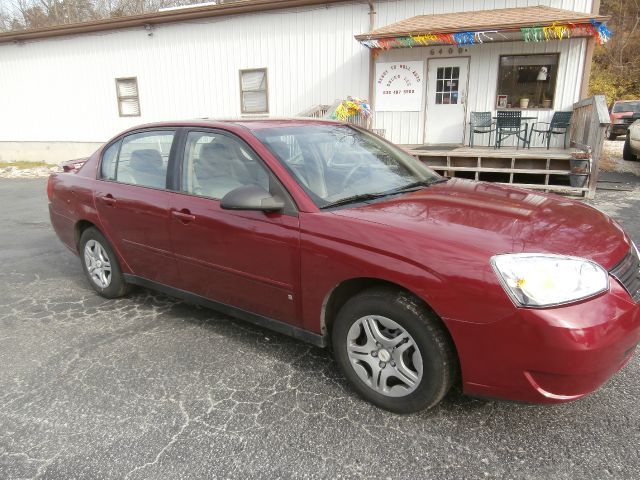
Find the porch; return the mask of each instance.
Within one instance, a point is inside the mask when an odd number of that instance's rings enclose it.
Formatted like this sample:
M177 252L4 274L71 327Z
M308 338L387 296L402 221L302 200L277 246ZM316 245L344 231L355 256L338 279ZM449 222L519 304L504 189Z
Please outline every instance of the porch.
M499 149L489 146L398 144L404 150L444 176L516 185L520 187L582 197L594 198L605 133L610 123L605 97L600 94L576 102L572 108L573 112L569 129L569 149L536 147L520 148L503 146ZM303 117L318 118L333 118L336 106L341 102L337 101L332 105L317 105L298 115ZM371 118L356 115L347 119L348 122L370 130L384 138L385 131L371 128Z
M582 187L571 186L571 171L572 149L553 148L548 150L544 148L519 149L506 147L499 149L485 146L435 145L400 145L403 149L443 176L509 184L516 184L521 187L565 194L584 196L589 192L588 184Z

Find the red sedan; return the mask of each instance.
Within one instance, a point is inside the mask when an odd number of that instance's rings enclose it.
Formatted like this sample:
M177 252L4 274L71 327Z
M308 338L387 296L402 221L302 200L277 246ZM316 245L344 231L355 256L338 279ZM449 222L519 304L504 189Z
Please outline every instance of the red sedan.
M575 400L597 389L630 359L640 339L640 259L635 246L619 225L605 215L579 201L493 184L441 177L393 145L368 132L336 122L303 120L201 121L145 125L117 135L80 167L49 177L50 219L61 241L80 258L91 287L107 298L124 296L132 285L147 287L215 309L321 346L332 346L337 363L356 391L375 405L397 412L410 412L436 405L457 381L468 395L545 403Z

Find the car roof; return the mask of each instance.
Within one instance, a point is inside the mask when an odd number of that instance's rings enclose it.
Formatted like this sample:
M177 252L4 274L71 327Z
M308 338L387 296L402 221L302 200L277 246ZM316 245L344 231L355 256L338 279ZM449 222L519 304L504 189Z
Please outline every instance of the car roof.
M128 130L134 130L147 128L178 127L216 127L220 128L232 126L240 127L249 130L258 130L270 128L303 126L310 125L338 125L343 123L335 120L308 118L299 117L297 118L253 118L227 119L205 118L189 120L172 121L156 122L134 127Z

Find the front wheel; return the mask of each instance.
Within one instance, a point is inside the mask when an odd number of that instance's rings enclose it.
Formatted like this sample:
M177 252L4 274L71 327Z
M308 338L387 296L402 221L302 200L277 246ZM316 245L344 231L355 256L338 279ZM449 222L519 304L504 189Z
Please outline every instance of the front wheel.
M97 229L92 227L85 230L80 237L79 246L80 255L84 271L93 289L102 296L108 298L118 298L128 293L129 287L124 280L123 275L116 256L105 237Z
M610 125L607 129L606 133L608 140L613 141L617 139L617 134L614 133L612 128Z
M338 313L332 333L332 340L335 358L345 376L360 395L377 406L398 413L410 413L429 408L439 403L453 385L458 369L457 357L449 335L435 314L409 294L398 290L379 288L365 291L350 299Z
M637 156L632 152L630 144L630 139L628 134L627 136L624 143L623 152L623 159L629 161L637 160Z

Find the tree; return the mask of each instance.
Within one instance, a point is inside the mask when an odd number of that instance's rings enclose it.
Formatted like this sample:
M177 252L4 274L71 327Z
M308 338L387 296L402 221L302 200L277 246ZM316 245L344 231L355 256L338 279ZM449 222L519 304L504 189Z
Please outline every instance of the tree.
M157 11L162 8L202 3L212 0L4 0L4 4L0 4L0 31L33 29L65 24L83 22L103 18L137 15ZM218 0L218 3L229 3L240 0Z
M610 104L617 99L629 99L640 98L640 63L638 59L640 55L640 0L602 0L601 14L612 16L608 27L614 32L611 40L604 45L597 48L594 58L593 70L590 82L590 90L592 94L604 94Z
M4 25L8 29L32 29L65 24L89 21L98 18L92 0L12 0L12 16L11 21Z

